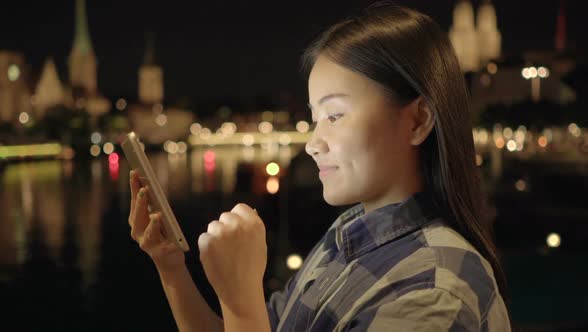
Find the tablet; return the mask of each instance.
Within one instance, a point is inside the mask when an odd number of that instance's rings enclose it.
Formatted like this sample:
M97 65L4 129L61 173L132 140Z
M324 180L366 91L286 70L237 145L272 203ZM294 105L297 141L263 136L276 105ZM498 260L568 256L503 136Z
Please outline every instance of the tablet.
M139 174L139 181L143 187L148 185L150 189L148 192L149 208L150 212L160 212L162 221L164 226L163 232L166 239L173 241L185 252L189 251L189 247L173 213L162 188L145 153L138 136L133 132L129 132L121 145L129 164L132 169L138 170Z

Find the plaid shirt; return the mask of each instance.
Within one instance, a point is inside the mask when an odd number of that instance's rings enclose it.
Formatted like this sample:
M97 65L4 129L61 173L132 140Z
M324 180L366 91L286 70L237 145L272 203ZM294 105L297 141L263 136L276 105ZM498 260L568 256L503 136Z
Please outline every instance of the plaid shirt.
M418 193L401 203L389 205L366 214L361 205L354 206L341 215L311 252L296 275L289 280L284 290L274 293L267 304L272 331L502 331L511 331L507 311L496 284L490 264L466 240L450 227L439 215L426 194Z

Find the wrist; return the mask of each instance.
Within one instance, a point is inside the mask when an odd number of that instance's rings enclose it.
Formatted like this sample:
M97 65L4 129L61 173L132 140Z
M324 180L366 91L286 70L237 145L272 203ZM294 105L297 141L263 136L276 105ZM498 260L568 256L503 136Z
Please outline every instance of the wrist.
M250 294L239 296L242 298L233 302L232 306L227 305L221 298L220 303L224 321L225 331L270 331L269 319L262 285L251 292L247 292ZM242 301L242 299L246 299L246 301Z
M190 275L186 265L182 264L175 266L171 268L159 266L156 263L156 267L162 283L167 284L174 284L178 282L182 279L187 275Z

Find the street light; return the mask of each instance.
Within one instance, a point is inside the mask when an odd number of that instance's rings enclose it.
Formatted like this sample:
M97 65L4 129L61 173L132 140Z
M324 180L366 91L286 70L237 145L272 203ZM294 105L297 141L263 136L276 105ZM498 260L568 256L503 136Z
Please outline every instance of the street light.
M545 67L541 67L537 68L532 66L533 67L527 67L523 68L521 73L524 79L531 79L531 92L532 100L535 102L539 101L540 97L540 79L549 77L549 70Z

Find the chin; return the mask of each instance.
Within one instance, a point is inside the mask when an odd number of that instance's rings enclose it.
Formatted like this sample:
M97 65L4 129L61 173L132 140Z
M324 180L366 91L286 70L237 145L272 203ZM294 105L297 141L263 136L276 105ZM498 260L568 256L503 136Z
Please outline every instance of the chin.
M325 190L323 190L323 197L326 202L330 205L334 206L338 206L349 205L357 203L357 200L352 199L351 197L347 196L342 192L336 193L329 192Z

